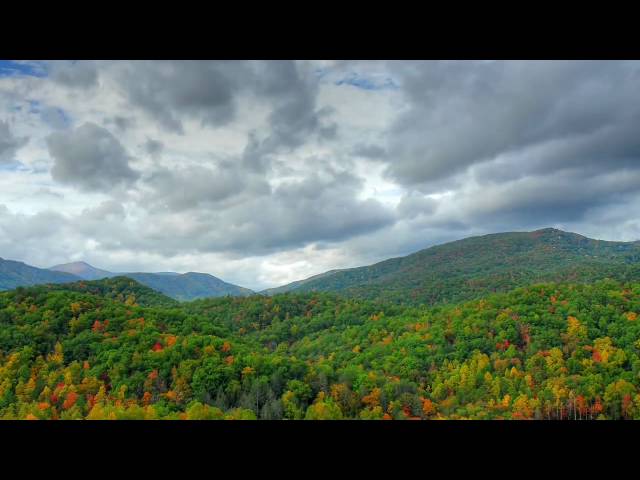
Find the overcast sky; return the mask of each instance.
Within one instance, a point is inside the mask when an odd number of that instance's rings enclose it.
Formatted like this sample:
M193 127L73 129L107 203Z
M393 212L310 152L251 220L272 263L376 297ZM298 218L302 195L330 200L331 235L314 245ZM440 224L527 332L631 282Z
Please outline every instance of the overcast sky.
M111 271L200 271L255 290L275 286L333 269L363 265L476 234L555 227L606 240L640 240L640 62L485 61L434 62L334 61L13 62L0 60L0 257L19 260L40 267L81 260Z

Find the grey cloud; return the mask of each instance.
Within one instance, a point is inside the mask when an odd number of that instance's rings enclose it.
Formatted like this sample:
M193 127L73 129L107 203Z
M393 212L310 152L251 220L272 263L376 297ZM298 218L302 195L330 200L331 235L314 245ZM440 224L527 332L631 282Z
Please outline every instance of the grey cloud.
M164 144L160 141L152 139L148 139L144 145L146 152L154 158L158 157L164 149Z
M254 195L259 194L269 193L269 185L263 179L243 172L231 165L220 162L216 168L211 168L199 166L190 166L172 170L165 168L158 169L145 178L145 185L151 190L145 198L151 208L167 210L174 212L209 206L234 196L244 193L248 190Z
M464 172L470 166L551 141L581 142L601 145L599 149L591 151L592 161L604 165L610 157L628 153L637 156L637 136L633 131L640 114L640 99L634 94L639 80L639 64L632 62L501 62L426 62L391 65L402 79L402 87L410 108L391 129L388 176L406 185L424 184ZM555 161L548 164L545 168L561 169L566 158L555 154ZM603 148L604 143L615 148L616 152L610 152Z
M129 167L130 156L119 142L109 131L92 123L86 123L74 130L53 133L46 139L49 152L54 160L54 165L51 171L53 179L61 183L73 185L85 190L108 191L117 186L133 184L140 175Z
M640 137L636 120L630 120L627 124L605 126L587 135L579 135L549 141L503 155L495 161L487 162L476 167L473 172L477 179L484 182L501 182L533 175L544 175L550 172L561 172L565 170L573 170L577 176L591 176L624 169L640 170Z
M385 148L379 145L365 144L359 144L352 149L351 154L355 156L362 157L374 160L385 159L387 155L387 152Z
M12 213L6 206L0 204L0 250L3 258L22 261L32 264L44 266L48 265L48 257L58 254L73 243L70 238L62 242L56 239L67 220L59 213L51 210L45 210L30 216Z
M628 205L640 196L640 172L613 172L597 176L582 176L577 172L567 171L544 176L531 176L493 186L489 189L480 187L457 193L442 204L437 216L459 220L470 226L481 225L488 231L525 230L560 224L572 224L588 222L596 210L623 205Z
M121 203L114 200L107 200L95 207L82 210L82 218L85 220L95 220L102 221L107 218L112 218L118 220L123 220L126 216L125 210Z
M215 127L223 126L237 119L240 95L250 101L268 105L271 109L268 119L268 130L264 132L253 132L248 136L243 162L246 167L262 172L268 166L270 156L285 151L290 151L315 138L325 142L335 139L338 133L337 125L330 120L332 109L317 107L318 82L305 65L291 61L156 61L152 62L125 62L117 67L116 77L120 88L129 102L143 111L153 120L169 131L184 134L184 120L189 119L199 121L204 125Z
M68 87L86 89L97 85L98 81L98 71L93 63L84 61L80 62L54 61L50 62L51 70L50 77L56 82Z
M228 245L229 249L270 250L300 246L310 242L323 241L340 241L390 225L395 221L394 214L375 199L358 200L357 197L361 184L359 179L345 172L332 172L324 177L314 173L303 180L284 184L275 189L272 196L260 199L238 209L233 221L237 234Z
M182 117L187 116L195 117L203 123L215 126L224 124L233 119L236 109L234 94L243 83L243 79L251 74L246 62L224 61L139 61L123 63L119 76L120 85L129 101L139 107L168 130L183 133Z
M403 196L397 208L397 210L401 217L406 218L414 218L421 215L431 215L436 209L438 204L437 200L414 193L411 193Z
M260 65L265 69L266 79L259 91L270 96L274 108L269 117L270 134L261 141L255 132L251 132L243 155L243 163L246 167L262 172L269 166L272 155L293 150L316 137L322 140L333 140L339 135L337 125L328 120L334 111L327 107L316 109L316 99L318 91L318 84L316 80L302 74L294 62L282 62L278 61Z
M170 195L162 199L174 209L165 210L161 215L156 215L155 220L146 230L139 246L156 249L166 254L174 254L181 250L190 249L199 252L240 252L244 255L259 255L303 246L312 242L337 242L388 226L395 221L393 212L374 199L361 200L356 197L362 186L361 180L348 173L324 169L319 173L314 173L303 179L286 182L273 189L260 192L254 191L224 204L224 208L216 208L215 202L220 201L235 189L217 190L208 183L214 178L205 176L206 172L184 171L177 175L195 194L182 189L174 198ZM152 184L166 192L166 186L157 180ZM207 205L211 208L187 208ZM188 180L181 175L190 175Z
M42 121L54 129L59 130L68 127L69 121L62 110L58 108L47 106L42 109L40 113L40 117Z
M96 255L94 248L100 251L113 251L125 249L125 244L131 244L135 235L131 233L124 222L126 215L123 207L117 202L110 200L93 207L87 208L77 215L64 215L52 209L46 209L31 215L13 213L5 206L0 204L0 248L3 257L23 261L33 265L45 268L53 264L66 262L72 259L88 259L92 258L103 259L98 264L104 264L105 260L101 255ZM88 240L93 241L91 246Z
M112 124L116 126L119 130L124 131L128 130L135 126L136 122L135 118L122 116L117 115L112 118L105 119L105 124Z
M12 162L17 151L20 148L26 144L28 140L27 138L20 138L15 136L11 130L8 122L0 120L0 164Z

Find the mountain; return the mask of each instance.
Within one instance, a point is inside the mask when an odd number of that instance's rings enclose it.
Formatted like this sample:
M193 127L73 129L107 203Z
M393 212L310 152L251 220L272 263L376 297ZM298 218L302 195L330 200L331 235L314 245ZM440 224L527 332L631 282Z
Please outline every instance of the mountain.
M51 267L50 270L62 271L70 273L87 280L95 280L119 276L124 276L131 278L144 285L154 289L174 299L183 301L201 298L224 296L228 295L235 296L245 296L253 294L251 290L225 282L209 274L191 272L184 274L173 272L165 272L149 273L143 272L121 273L115 273L93 267L85 262L75 262Z
M183 301L209 297L232 296L244 296L253 295L253 291L236 285L225 282L214 276L202 273L189 272L184 274L130 273L122 274L137 281L142 284L150 287L175 299Z
M585 282L609 277L623 280L640 279L640 242L614 242L590 239L581 235L550 228L528 232L511 232L472 237L428 248L404 257L394 258L369 266L333 271L263 292L268 295L275 293L316 291L335 292L354 297L387 299L398 303L434 304L454 302L472 299L488 293L504 291L537 282L550 281L564 281Z
M49 268L49 270L65 272L70 273L86 280L94 280L116 276L119 274L96 268L83 261L76 262L58 265Z
M49 284L38 286L48 292L62 291L77 292L102 297L122 303L147 307L174 307L179 305L178 301L165 295L130 278L122 276L113 277L90 281L82 280L73 283L57 284Z
M22 286L28 286L46 283L65 283L78 281L79 277L70 273L50 271L51 270L37 268L18 261L7 260L0 258L0 290L10 290Z
M139 272L131 273L116 273L96 268L85 262L79 262L57 265L48 269L42 269L30 266L22 262L0 259L0 291L22 287L50 283L55 284L120 277L126 277L134 280L145 286L153 289L176 300L184 301L202 298L226 296L246 296L254 294L253 291L221 280L209 274L191 272L183 274L172 272L146 273ZM144 293L147 298L151 295ZM86 281L83 285L90 285Z

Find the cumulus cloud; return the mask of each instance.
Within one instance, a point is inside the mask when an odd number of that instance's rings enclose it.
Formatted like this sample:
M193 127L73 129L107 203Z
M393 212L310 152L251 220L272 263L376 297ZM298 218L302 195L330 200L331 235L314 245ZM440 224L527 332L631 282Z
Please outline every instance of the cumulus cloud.
M265 128L248 132L243 158L244 166L263 172L269 163L269 156L282 151L289 151L302 145L314 137L324 140L335 139L338 125L330 120L332 109L317 107L318 82L304 63L289 61L151 61L147 62L124 62L115 68L114 81L128 102L146 114L149 120L155 122L168 132L184 134L186 121L195 121L204 126L221 128L237 120L242 101L265 106L269 110Z
M228 179L217 173L194 167L172 174L166 171L148 183L156 189L152 198L163 203L164 214L156 216L156 220L142 235L148 235L147 249L161 249L167 254L190 248L197 252L227 252L255 255L269 253L283 249L301 247L311 242L336 242L379 229L395 221L393 212L375 199L363 200L356 198L363 181L348 173L326 169L302 179L287 181L272 189L266 183L242 184L242 177L233 178L232 170Z
M585 163L603 168L611 162L628 162L638 154L638 136L633 125L640 114L640 101L633 95L640 77L638 62L574 62L503 61L499 62L429 62L393 63L393 67L400 78L409 107L391 129L388 175L406 185L428 184L466 171L470 166L492 160L501 155L515 154L525 149L547 146L546 160L537 160L538 165L547 171L561 169L567 164Z
M13 162L16 151L24 145L25 145L28 139L24 138L16 137L11 130L8 122L0 120L0 164Z
M161 154L164 149L164 144L160 141L149 138L145 143L144 147L147 153L154 158L156 158L161 155Z
M162 167L154 171L145 179L145 183L149 190L145 198L150 207L177 212L202 207L213 207L217 203L228 198L239 195L248 189L257 194L269 194L269 184L262 179L242 171L232 165L221 163L215 168L204 167L197 165L179 168L171 170Z
M53 61L49 63L51 70L50 75L52 80L70 88L78 88L85 89L97 85L98 81L98 72L95 66L92 62L79 62Z
M123 184L132 184L140 175L129 167L130 157L118 140L107 130L92 123L86 123L74 130L54 133L46 138L49 153L54 160L54 164L51 173L54 180L87 190L108 191L116 186Z

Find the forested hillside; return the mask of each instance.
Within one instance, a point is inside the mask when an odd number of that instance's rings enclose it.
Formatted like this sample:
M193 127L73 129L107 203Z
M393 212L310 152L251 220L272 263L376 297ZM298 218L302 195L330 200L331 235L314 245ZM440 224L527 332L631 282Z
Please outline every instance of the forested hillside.
M0 293L0 417L6 419L431 419L640 419L640 284L606 280L589 284L551 283L535 285L465 303L430 308L346 298L326 293L281 294L271 297L219 298L172 305L161 299L146 299L147 306L138 305L143 288L114 278L115 283L86 282L87 287L31 287Z
M42 285L41 288L48 291L73 291L101 296L131 305L150 306L176 306L179 302L130 278L121 276L94 281L80 281L61 285L57 284L50 284Z
M324 291L360 298L381 298L399 303L426 304L450 303L479 298L489 293L501 292L538 282L581 282L586 283L605 278L615 278L622 281L640 280L640 244L636 242L613 242L590 239L581 235L548 228L531 232L501 233L469 238L432 247L405 257L390 259L370 266L335 271L264 292L268 294L285 292Z

